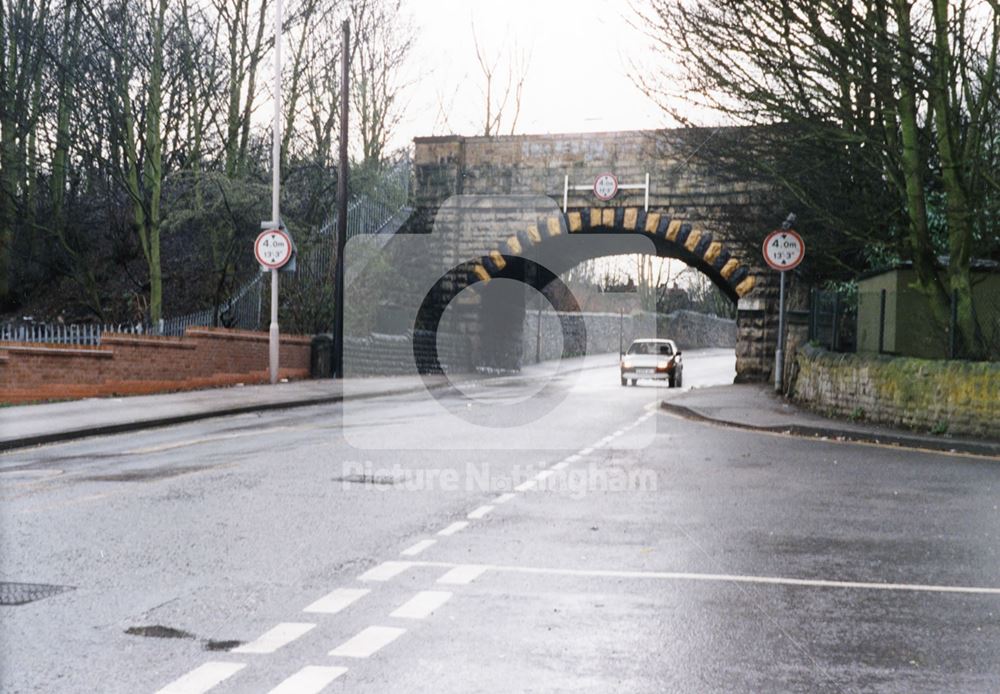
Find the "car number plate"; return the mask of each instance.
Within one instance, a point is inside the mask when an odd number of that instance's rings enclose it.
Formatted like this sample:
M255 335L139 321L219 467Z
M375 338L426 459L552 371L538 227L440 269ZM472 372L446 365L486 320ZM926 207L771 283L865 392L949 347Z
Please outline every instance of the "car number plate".
M636 369L636 373L639 374L648 375L653 373L653 369L647 368L638 368L640 369Z

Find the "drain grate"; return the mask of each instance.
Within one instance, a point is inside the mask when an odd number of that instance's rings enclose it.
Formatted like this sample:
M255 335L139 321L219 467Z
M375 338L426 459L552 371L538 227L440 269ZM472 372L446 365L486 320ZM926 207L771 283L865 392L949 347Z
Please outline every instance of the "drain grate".
M73 590L72 586L30 583L6 582L0 582L0 606L13 606L26 604L55 595L68 590Z

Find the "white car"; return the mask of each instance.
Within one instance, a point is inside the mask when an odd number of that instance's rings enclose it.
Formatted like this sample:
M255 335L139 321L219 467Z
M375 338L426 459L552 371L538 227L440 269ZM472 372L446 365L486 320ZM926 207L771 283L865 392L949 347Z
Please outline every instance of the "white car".
M670 388L681 387L683 366L680 352L673 340L663 339L639 339L633 341L622 358L620 363L621 385L625 386L629 380L634 387L639 379L667 380Z

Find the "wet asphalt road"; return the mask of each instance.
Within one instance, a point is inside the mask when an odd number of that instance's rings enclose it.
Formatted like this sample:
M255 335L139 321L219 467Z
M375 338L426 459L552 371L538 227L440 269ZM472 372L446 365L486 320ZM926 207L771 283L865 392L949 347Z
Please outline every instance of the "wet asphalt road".
M541 377L468 385L462 393L383 398L339 406L235 417L0 455L0 580L74 587L30 604L0 607L0 689L4 692L519 692L1000 691L1000 462L762 434L684 421L658 412L655 403L676 394L650 385L621 388L613 364L563 374L551 387ZM733 355L718 351L686 354L686 387L731 382Z

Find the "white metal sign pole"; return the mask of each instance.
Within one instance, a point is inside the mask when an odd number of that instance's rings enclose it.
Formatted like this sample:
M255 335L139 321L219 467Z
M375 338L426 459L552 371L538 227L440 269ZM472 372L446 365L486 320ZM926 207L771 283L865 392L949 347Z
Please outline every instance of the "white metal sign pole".
M282 0L276 0L275 9L275 40L273 97L274 103L272 156L272 220L276 228L280 228L280 163L281 131L281 73L282 69L281 48L283 13ZM271 314L269 330L269 367L270 383L274 384L278 382L279 368L280 340L278 320L279 276L277 268L271 268Z
M783 389L784 354L785 314L785 271L781 271L780 274L778 335L775 356L775 391L781 393Z

